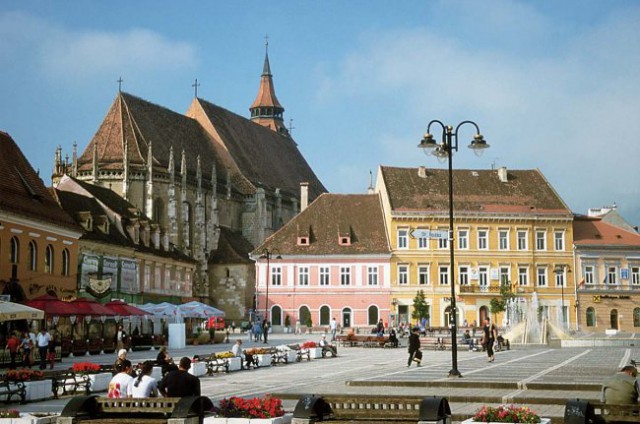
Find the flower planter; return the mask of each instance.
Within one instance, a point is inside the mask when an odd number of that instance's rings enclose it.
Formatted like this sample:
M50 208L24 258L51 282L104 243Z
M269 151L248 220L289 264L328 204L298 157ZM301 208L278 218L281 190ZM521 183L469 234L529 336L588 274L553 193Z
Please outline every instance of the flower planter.
M212 417L204 417L204 424L287 424L291 423L292 419L292 414L285 414L284 416L273 418L262 419L236 418Z
M322 348L320 347L316 347L312 348L309 348L310 357L311 359L315 359L322 358Z
M229 372L233 371L237 371L241 369L242 367L242 359L239 357L231 357L233 358L228 358L229 364L229 369L228 367Z
M272 356L271 354L259 354L257 355L258 361L258 366L261 367L267 367L271 366ZM227 423L230 424L240 424L238 423Z
M191 368L189 369L189 373L197 377L199 377L205 375L207 371L205 362L195 362L191 364Z
M31 381L25 381L26 397L26 401L30 401L48 399L52 397L52 382L49 378L45 380Z
M469 418L461 422L461 424L477 424L478 422L473 420L473 418ZM551 420L550 418L541 418L541 420L540 424L550 424ZM500 424L502 423L491 422L489 423L482 423L485 424Z
M89 374L88 376L91 383L90 388L90 392L94 393L97 392L107 391L109 383L113 374L104 372L105 373Z
M0 418L0 424L56 424L58 416L54 415L41 417L37 417L32 415L28 413L22 413L19 418Z
M294 350L287 350L286 354L287 356L287 363L295 363L297 359L297 352Z

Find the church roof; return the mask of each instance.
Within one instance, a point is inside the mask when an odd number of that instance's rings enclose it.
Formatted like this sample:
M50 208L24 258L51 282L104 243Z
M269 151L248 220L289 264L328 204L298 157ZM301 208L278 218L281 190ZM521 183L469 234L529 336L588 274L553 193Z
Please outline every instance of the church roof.
M456 214L505 214L514 215L531 214L559 215L572 216L569 209L539 170L508 170L506 182L501 181L496 170L461 170L453 170L454 210ZM381 166L381 175L388 194L392 211L400 213L423 212L441 212L449 210L448 185L448 169L424 169L424 177L419 176L418 168L404 168Z
M131 170L146 167L149 146L151 142L154 166L166 172L169 162L170 150L173 146L175 171L178 176L181 163L181 152L185 152L188 176L193 179L196 174L197 155L201 157L203 179L210 180L211 164L216 163L216 156L209 137L202 127L191 118L127 93L119 92L95 135L78 160L79 171L88 171L92 170L93 151L96 146L98 165L100 170L122 170L123 166L125 139L128 145L128 157Z
M209 264L246 264L253 263L249 258L249 253L254 249L250 242L245 239L240 232L236 232L226 227L220 227L221 231L217 248L208 261Z
M8 212L13 214L20 215L38 221L56 225L76 231L80 230L74 220L60 208L18 146L8 133L0 131L0 211Z
M290 137L284 136L225 109L199 98L197 100L216 133L211 135L219 140L221 144L215 143L219 156L229 155L242 175L256 187L265 187L271 189L280 188L282 193L299 198L300 183L309 182L309 199L314 199L326 190L298 149L296 144Z
M284 109L276 97L274 85L269 62L268 53L265 56L265 60L258 93L250 108L251 109L259 107L274 107L284 111Z
M253 254L259 256L264 249L278 251L282 256L293 255L349 255L390 254L390 248L388 243L379 194L333 194L323 193L303 211L291 220L275 233L265 240L263 244L254 250ZM308 237L308 245L299 245L299 237ZM349 238L347 243L339 242L342 237Z

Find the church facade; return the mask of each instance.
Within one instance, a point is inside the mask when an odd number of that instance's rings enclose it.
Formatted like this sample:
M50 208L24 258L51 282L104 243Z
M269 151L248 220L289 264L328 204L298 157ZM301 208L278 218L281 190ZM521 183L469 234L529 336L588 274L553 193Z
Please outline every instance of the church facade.
M78 157L75 145L71 161L62 159L62 152L58 149L53 177L54 186L64 173L85 182L110 189L126 200L157 224L161 241L169 247L193 258L198 264L192 278L193 291L182 296L203 298L226 312L229 319L241 319L253 305L255 271L247 253L300 211L301 186L310 201L326 190L298 149L283 123L283 108L276 97L267 53L258 95L250 108L250 120L196 96L184 115L124 92L119 92L93 138ZM176 289L184 284L179 281L162 281L162 286Z

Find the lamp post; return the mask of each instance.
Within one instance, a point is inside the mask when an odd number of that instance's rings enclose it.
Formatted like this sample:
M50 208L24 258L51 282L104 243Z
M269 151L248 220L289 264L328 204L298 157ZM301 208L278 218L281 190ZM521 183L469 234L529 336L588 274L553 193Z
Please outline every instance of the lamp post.
M270 278L270 261L275 253L276 254L275 259L282 259L282 258L278 249L272 249L264 248L260 256L261 259L266 259L267 263L266 278L266 285L265 308L265 315L264 319L268 321L268 302ZM256 301L257 304L257 298Z
M457 367L457 314L455 284L454 220L453 191L453 174L452 159L453 151L458 151L458 138L459 130L463 125L468 124L473 125L476 130L476 134L468 147L474 150L478 156L483 150L489 147L480 132L478 125L472 121L463 121L456 126L455 131L452 126L446 125L438 120L433 120L428 123L427 132L422 139L418 147L422 149L426 154L428 149L434 155L440 159L448 159L449 218L449 234L451 289L451 301L450 305L451 311L450 320L452 351L452 368L449 373L449 377L462 377ZM436 143L430 129L433 124L439 125L442 129L442 136L440 144Z
M568 272L568 266L565 264L559 264L554 267L554 273L557 276L562 276L561 293L561 313L562 325L563 329L566 328L565 312L564 295L564 288L566 280L565 271L566 269Z

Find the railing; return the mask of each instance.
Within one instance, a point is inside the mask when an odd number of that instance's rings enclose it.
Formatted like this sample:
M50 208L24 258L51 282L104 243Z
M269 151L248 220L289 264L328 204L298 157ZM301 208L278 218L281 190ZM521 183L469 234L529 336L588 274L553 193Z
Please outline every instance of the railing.
M586 284L578 285L578 291L614 291L640 291L640 285L636 284L612 284L600 283L598 284Z

